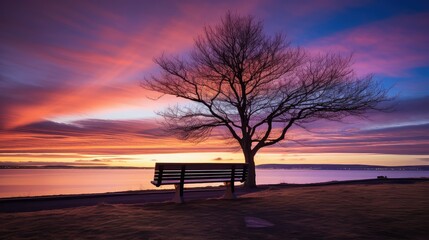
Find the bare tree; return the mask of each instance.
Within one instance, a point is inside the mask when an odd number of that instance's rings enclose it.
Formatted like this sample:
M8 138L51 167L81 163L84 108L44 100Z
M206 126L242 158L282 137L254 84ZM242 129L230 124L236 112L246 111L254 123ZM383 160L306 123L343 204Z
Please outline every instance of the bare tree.
M165 94L172 95L192 101L192 106L173 106L160 113L165 119L167 129L184 139L201 141L209 137L214 128L223 127L239 144L243 152L245 160L249 165L249 175L245 185L249 188L256 187L254 157L261 148L276 144L284 139L289 129L294 125L299 125L319 119L340 119L346 116L355 115L362 116L367 110L376 109L379 103L386 100L386 92L371 76L357 77L351 67L351 58L335 54L312 56L300 48L291 46L282 34L271 36L264 34L262 22L250 16L241 16L228 13L221 21L219 25L205 27L203 35L196 38L194 49L182 58L162 56L154 60L161 68L160 74L146 79L142 87Z

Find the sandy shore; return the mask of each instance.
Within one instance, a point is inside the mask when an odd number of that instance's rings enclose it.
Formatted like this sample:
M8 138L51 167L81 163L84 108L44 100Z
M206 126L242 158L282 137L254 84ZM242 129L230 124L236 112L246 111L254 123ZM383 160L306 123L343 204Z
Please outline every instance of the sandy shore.
M407 179L397 180L382 180L353 181L324 184L302 185L278 185L261 187L258 191L247 193L242 191L238 200L207 199L207 192L217 197L222 194L221 190L186 192L189 201L184 204L174 204L162 201L170 199L171 193L164 193L163 197L155 201L118 202L114 203L94 201L95 205L78 205L74 207L28 212L0 213L0 237L6 239L118 239L292 239L427 239L429 222L429 179ZM25 205L30 205L42 200L16 199ZM76 202L92 198L75 196L69 199ZM64 201L62 197L50 198L52 204ZM15 201L9 200L0 202L2 207ZM122 194L121 199L129 199L133 194Z

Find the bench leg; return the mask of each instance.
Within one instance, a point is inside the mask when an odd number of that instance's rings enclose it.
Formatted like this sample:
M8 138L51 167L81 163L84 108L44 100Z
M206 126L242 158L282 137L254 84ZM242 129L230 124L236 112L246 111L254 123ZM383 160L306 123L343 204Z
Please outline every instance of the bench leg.
M226 187L226 191L223 197L225 199L236 199L236 196L234 192L234 182L226 182L224 183Z
M178 203L182 203L184 202L183 197L183 185L179 184L175 184L174 187L175 185L175 194L172 200L173 202Z

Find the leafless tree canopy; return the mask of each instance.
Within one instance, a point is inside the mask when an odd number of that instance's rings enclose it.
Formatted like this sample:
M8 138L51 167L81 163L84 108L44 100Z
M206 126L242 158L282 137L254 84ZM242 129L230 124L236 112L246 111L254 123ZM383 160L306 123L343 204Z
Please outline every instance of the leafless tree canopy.
M312 56L299 47L292 46L281 33L271 37L263 33L263 24L250 16L243 17L228 13L219 25L206 27L203 34L196 39L194 48L190 54L183 58L161 56L155 60L161 69L160 75L152 76L143 83L143 87L165 94L172 95L192 101L192 105L170 107L161 113L169 130L177 134L183 139L202 140L208 137L215 127L224 127L241 146L247 162L252 164L254 155L263 147L275 144L284 139L287 132L295 124L300 124L318 119L339 119L351 115L362 115L368 110L377 108L378 104L386 99L386 93L371 76L357 77L351 67L351 58L335 54Z

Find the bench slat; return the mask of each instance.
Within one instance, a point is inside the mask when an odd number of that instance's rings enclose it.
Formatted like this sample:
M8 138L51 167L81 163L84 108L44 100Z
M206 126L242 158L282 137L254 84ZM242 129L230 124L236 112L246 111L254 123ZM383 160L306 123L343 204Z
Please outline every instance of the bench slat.
M231 179L229 178L225 178L223 179L219 179L213 180L209 179L203 180L185 180L184 183L187 184L207 183L220 182L231 182ZM166 180L168 181L164 181L159 185L165 185L180 184L180 180ZM152 184L156 185L157 182L155 181L151 181ZM233 182L241 182L240 179L237 179Z
M156 163L163 166L165 171L166 170L180 170L182 165L186 165L186 170L210 170L227 169L231 169L231 166L235 165L235 168L238 169L242 168L246 164L240 163L191 163Z
M231 176L232 174L233 173L223 174L189 174L185 172L185 174L186 176L199 177L212 176L210 177ZM182 176L179 174L164 174L163 173L162 178L163 178L173 177L171 178L180 177ZM246 174L241 173L239 174L233 174L236 176L243 176ZM159 176L155 176L155 178L158 178L162 176L160 174Z
M211 173L192 173L185 171L186 175L191 176L216 176L227 175L231 175L232 173L233 172ZM163 177L167 177L171 176L172 177L179 176L182 174L180 173L163 173L162 175ZM245 173L241 172L235 172L234 175L242 175ZM155 177L161 176L160 174L156 174Z
M239 163L168 163L156 163L155 169L154 180L150 182L156 186L173 184L196 183L223 182L229 182L236 181L245 182L247 175L247 164Z
M186 172L189 173L229 173L232 171L230 170L217 170L219 171L211 170L207 171L203 170L202 171L190 170L186 169ZM164 170L161 172L166 173L179 173L182 171L180 170ZM244 172L244 170L242 169L237 169L236 173L237 172ZM159 174L159 172L155 172L155 174Z
M231 178L231 175L215 176L209 176L203 177L205 176L200 176L196 177L190 176L185 175L184 179L216 179ZM182 178L178 177L162 177L162 179L163 181L168 180L179 180ZM243 177L239 176L234 176L235 179L240 179Z

